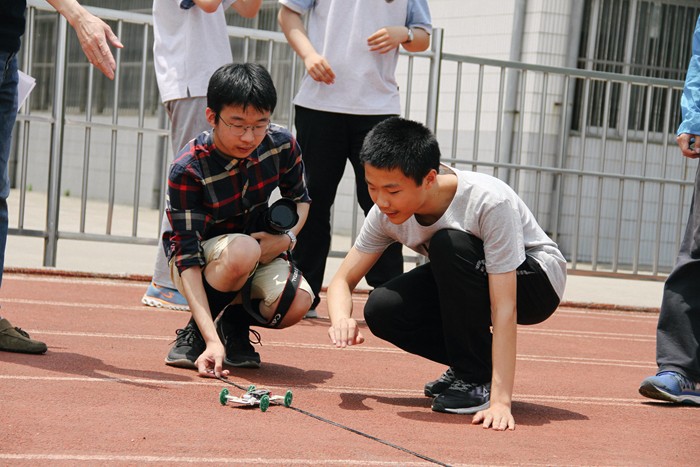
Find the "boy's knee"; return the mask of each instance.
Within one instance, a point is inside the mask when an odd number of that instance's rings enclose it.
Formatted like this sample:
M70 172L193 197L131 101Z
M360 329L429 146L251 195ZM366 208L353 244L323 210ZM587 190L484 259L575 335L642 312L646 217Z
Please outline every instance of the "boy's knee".
M244 275L247 277L255 268L260 258L261 252L260 245L254 238L247 236L239 236L231 241L218 259L231 277L239 277Z
M392 324L393 318L393 314L401 312L397 308L400 302L400 297L398 297L396 292L383 287L380 287L373 290L370 294L364 308L364 317L367 325L375 336L380 337L385 334L384 330L388 329Z

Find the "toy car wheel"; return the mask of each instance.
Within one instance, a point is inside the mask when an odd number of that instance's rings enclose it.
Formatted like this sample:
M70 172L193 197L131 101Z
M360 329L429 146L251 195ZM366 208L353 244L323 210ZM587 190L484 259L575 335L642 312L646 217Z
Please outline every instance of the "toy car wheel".
M219 400L221 404L222 405L226 405L228 401L227 397L229 393L229 391L227 388L223 388L220 393L219 396Z
M290 407L292 403L293 395L291 390L287 390L284 397L284 406L286 407Z
M270 404L270 399L268 395L263 395L260 400L260 408L262 412L265 412L268 408Z
M250 393L254 391L255 391L256 387L256 386L251 384L251 386L250 384L247 390L248 393Z

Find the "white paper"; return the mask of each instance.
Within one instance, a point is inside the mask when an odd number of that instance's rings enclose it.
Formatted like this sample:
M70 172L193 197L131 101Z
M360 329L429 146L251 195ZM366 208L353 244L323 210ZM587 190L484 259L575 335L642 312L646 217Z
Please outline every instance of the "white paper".
M23 105L36 84L36 79L19 70L18 97L18 112Z

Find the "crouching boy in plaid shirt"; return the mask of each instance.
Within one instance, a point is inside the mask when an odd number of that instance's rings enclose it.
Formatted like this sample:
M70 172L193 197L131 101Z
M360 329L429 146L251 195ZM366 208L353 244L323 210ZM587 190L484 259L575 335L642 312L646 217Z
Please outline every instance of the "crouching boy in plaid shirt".
M253 348L249 339L250 324L278 328L291 326L303 318L313 300L313 292L288 257L307 216L310 201L304 179L304 170L299 147L289 131L269 122L278 98L271 77L262 65L248 64L223 65L211 77L208 87L206 117L213 130L203 132L182 149L170 169L168 180L168 205L166 210L172 229L164 233L163 242L169 261L173 282L189 303L192 316L185 328L176 330L177 337L165 360L168 365L197 369L202 376L227 376L222 363L232 366L256 368L260 366L260 356ZM277 187L292 207L287 207L286 220L291 219L292 225L277 230L270 228L270 196Z

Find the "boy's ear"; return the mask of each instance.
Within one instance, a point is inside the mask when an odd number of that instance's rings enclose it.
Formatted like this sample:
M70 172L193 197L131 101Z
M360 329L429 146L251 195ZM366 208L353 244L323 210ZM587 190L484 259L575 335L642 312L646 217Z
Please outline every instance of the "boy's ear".
M217 115L216 114L211 108L207 107L206 110L206 118L209 123L212 127L212 128L216 127L216 119Z
M434 184L437 179L437 172L435 169L431 169L427 175L425 176L423 182L427 189L428 188L433 184Z

